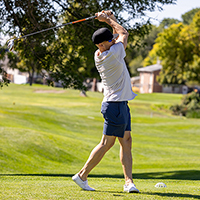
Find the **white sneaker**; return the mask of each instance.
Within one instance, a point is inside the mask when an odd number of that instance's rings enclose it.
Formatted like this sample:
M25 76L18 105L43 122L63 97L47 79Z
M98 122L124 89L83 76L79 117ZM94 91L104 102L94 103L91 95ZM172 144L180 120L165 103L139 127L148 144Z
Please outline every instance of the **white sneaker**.
M91 188L88 184L88 180L85 181L81 180L81 179L78 174L75 174L72 178L73 181L80 187L84 190L91 191L95 191L95 189Z
M124 185L124 191L130 193L139 193L139 191L133 183L128 184L130 185Z

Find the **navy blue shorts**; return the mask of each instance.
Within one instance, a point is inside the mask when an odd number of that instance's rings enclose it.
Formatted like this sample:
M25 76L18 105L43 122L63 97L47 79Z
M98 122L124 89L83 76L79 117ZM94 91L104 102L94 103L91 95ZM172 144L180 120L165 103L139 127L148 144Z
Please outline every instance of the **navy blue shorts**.
M126 101L122 101L124 102L104 102L102 103L101 112L103 114L104 120L105 118L104 125L103 134L111 136L114 136L123 138L125 130L126 131L131 131L131 121L130 110L128 106L128 102Z

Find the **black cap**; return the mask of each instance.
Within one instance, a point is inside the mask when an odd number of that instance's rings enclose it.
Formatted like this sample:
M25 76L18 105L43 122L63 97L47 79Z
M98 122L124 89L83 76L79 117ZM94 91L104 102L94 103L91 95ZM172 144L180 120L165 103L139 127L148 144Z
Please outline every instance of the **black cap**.
M94 44L98 44L103 42L105 41L109 41L115 39L120 35L118 34L112 34L108 28L101 28L97 30L93 33L92 40Z

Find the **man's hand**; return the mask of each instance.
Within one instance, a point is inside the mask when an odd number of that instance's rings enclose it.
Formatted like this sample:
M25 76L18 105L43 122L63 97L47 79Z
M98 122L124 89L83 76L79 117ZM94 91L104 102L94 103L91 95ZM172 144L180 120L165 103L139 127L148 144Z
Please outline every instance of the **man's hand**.
M103 12L109 16L113 15L113 14L111 10L104 11L103 9L102 13Z
M107 18L108 20L109 17L106 13L105 11L102 11L95 14L96 15L98 20L102 22L105 22Z
M103 11L105 10L102 11L95 14L96 15L98 20L102 22L106 22L106 19L110 18L111 19L115 21L116 23L117 21L111 10Z
M114 15L112 11L110 10L106 11L104 11L110 18L116 22L117 22L117 20Z

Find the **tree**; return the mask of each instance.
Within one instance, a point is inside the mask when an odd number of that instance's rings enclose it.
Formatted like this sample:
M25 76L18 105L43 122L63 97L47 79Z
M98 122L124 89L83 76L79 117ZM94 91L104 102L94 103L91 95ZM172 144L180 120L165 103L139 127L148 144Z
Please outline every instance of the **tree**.
M193 22L189 25L185 25L182 23L172 25L159 34L153 49L149 54L148 59L147 57L146 62L155 62L155 56L159 57L162 61L162 65L163 67L160 73L158 80L161 84L183 84L189 81L195 81L200 83L199 75L200 69L199 65L200 51L199 47L200 41L200 12L198 12L193 19Z
M97 11L111 9L115 14L120 23L128 29L130 34L130 41L139 41L148 31L149 21L143 21L140 23L131 24L131 19L138 18L145 16L144 11L148 10L153 11L156 9L162 9L163 4L170 4L176 2L176 0L153 0L147 1L141 0L137 1L103 0L99 1L93 0L78 0L74 1L70 0L66 1L50 0L29 0L25 1L3 0L0 4L0 16L7 21L4 27L9 34L19 33L21 35L47 28L59 23L59 15L63 21L72 21L94 15ZM96 73L93 60L93 55L95 47L91 42L91 34L98 28L107 25L101 23L96 20L92 20L89 22L84 22L65 27L58 33L56 30L33 36L23 40L19 41L16 50L20 56L20 60L26 60L22 62L26 65L32 65L33 61L35 62L38 71L44 70L49 73L50 79L62 81L64 87L69 87L82 88L82 80L84 76L94 76ZM137 46L139 42L135 42L134 45ZM57 4L57 10L53 5ZM126 18L123 14L126 13Z
M188 25L192 23L193 18L198 11L200 11L200 8L195 8L191 10L182 15L181 17L183 21L183 24Z
M132 75L134 76L138 75L137 68L142 67L144 64L144 60L147 56L149 52L153 49L153 45L155 44L155 40L157 37L158 33L162 31L162 27L157 27L152 25L148 25L151 27L148 27L149 31L150 31L148 35L147 33L143 38L140 38L140 42L139 45L133 44L136 42L134 41L133 43L129 43L129 47L127 51L126 61L129 63L130 70Z
M158 60L162 60L161 59L157 54L158 46L157 42L155 45L154 43L153 49L149 52L148 56L144 59L143 65L144 67L147 66L151 65L156 64Z
M165 28L167 28L173 24L177 24L181 22L177 19L171 18L164 18L161 22L159 26L160 27L164 29Z
M5 27L5 31L11 35L18 33L22 36L33 32L47 28L53 25L55 20L56 20L54 8L48 3L48 0L36 1L30 1L32 0L24 1L18 1L20 0L14 1L9 0L7 1L3 1L5 9L0 13L2 14L4 13L8 22ZM32 86L32 81L33 75L35 71L40 71L46 65L45 58L48 53L46 49L48 45L55 39L55 35L53 31L49 31L48 34L38 34L34 36L27 37L26 39L21 39L15 42L15 49L17 52L18 60L22 63L13 63L17 60L15 55L9 54L10 62L10 68L17 68L23 71L26 71L30 73L29 79Z
M138 75L137 67L138 68L139 68L143 66L151 65L156 63L158 59L158 56L156 55L154 50L152 51L156 39L158 35L158 33L162 32L165 28L167 28L173 24L175 23L176 24L180 22L179 20L171 18L164 18L158 27L153 25L150 25L149 28L149 33L144 36L144 37L140 39L140 43L138 46L138 48L129 48L127 52L127 56L126 59L129 64L130 70L132 75L134 76ZM149 56L148 55L151 50L151 52Z
M7 22L4 27L5 32L13 36L16 32L20 36L21 36L40 30L47 28L55 24L54 21L56 21L55 12L54 8L48 3L48 0L36 1L27 0L29 1L22 1L18 0L16 1L8 0L1 2L0 6L5 8L0 13L4 18ZM29 72L29 77L30 85L32 85L32 81L33 75L35 71L40 71L45 65L45 58L48 53L50 53L46 51L47 46L55 39L55 35L53 31L49 31L48 34L39 34L15 41L15 50L17 51L17 55L18 59L16 60L16 55L11 55L11 53L8 54L9 58L10 66L12 68L17 68L23 71ZM20 63L16 63L17 60L21 62Z
M1 61L0 63L0 88L4 87L3 86L3 85L7 85L9 84L9 80L7 78L7 74L5 70L4 69L3 63ZM4 61L5 57L6 51L5 47L3 47L0 43L0 60Z
M158 33L165 31L163 30L169 28L171 25L180 23L181 21L178 20L173 18L164 18L159 25L160 26L151 26L150 33L140 40L140 47L138 48L129 48L128 52L127 50L127 55L126 59L129 65L132 75L138 75L137 68L139 68L143 66L146 66L155 64L161 59L157 54L157 44L155 44L155 41L158 35ZM195 9L191 11L193 12L188 12L194 14L189 16L187 15L187 13L184 16L188 16L189 19L190 17L192 20L191 16L194 17L194 15L198 10L199 9Z
M188 81L192 82L193 83L200 83L200 11L198 11L195 15L191 24L192 29L191 36L190 36L194 46L193 53L193 58L190 64L189 65L189 70L187 72L187 77Z
M170 107L170 111L171 110L173 114L178 115L187 116L185 117L192 118L200 118L200 94L196 89L196 92L194 91L188 94L183 96L181 104L177 104Z

